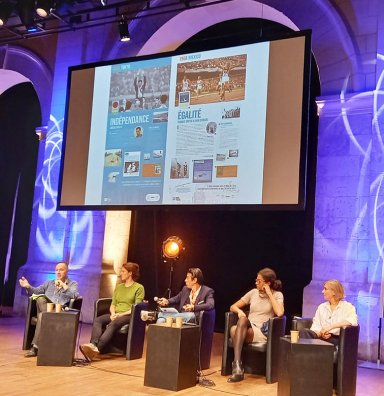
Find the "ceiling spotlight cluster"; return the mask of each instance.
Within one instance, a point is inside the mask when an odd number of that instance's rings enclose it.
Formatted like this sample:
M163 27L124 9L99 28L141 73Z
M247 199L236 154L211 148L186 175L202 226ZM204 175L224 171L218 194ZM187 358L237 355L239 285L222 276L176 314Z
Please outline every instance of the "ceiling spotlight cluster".
M129 24L133 21L150 19L160 15L170 14L174 15L179 12L203 6L213 5L230 0L181 0L169 0L165 6L162 1L150 0L0 0L0 45L24 39L41 37L49 35L75 31L113 24L116 30L116 36L123 42L130 42Z
M43 18L48 17L56 5L55 0L0 0L0 26L6 26L8 18L12 15L18 15L21 23L23 24L28 32L32 32L38 30L38 26L35 20L36 16Z

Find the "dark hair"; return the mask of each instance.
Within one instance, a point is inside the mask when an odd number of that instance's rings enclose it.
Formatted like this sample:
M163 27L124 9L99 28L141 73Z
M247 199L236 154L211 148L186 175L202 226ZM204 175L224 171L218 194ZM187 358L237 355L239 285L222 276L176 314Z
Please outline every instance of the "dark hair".
M202 269L196 268L189 268L187 272L187 273L191 274L192 278L196 278L198 284L202 285L204 281L203 274L201 270Z
M124 264L121 266L127 270L127 271L132 273L132 278L134 281L138 280L140 276L139 265L135 263L131 262L129 262Z
M258 275L262 276L265 282L270 282L270 288L276 291L281 291L282 289L282 283L281 281L277 279L275 271L267 267L258 271Z

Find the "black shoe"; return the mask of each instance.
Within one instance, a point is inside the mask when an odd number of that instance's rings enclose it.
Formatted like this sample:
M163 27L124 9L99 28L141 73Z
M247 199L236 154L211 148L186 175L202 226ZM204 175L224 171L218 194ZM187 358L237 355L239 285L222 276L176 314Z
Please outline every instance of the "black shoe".
M232 375L228 378L227 382L239 382L243 380L244 378L244 370L242 366L242 362L237 360L232 362Z
M38 353L38 347L37 349L34 345L24 356L27 357L36 357Z

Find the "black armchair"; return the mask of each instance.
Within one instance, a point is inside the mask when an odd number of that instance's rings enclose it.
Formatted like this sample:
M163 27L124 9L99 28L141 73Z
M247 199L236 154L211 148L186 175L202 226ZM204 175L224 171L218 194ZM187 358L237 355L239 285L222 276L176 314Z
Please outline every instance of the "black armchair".
M26 315L25 326L23 341L22 349L25 350L30 349L32 345L31 345L35 332L37 321L37 312L36 301L31 297L28 298L28 303ZM84 299L80 296L75 299L71 299L68 305L69 308L74 309L81 310L83 300Z
M359 332L360 328L358 324L357 326L347 326L340 328L340 332L339 345L334 357L333 384L338 396L355 396L356 392L357 366ZM298 318L294 317L292 321L292 330L300 330L311 327L312 323L312 319L308 318Z
M125 325L121 328L107 351L111 353L120 353L125 354L128 360L138 359L142 357L144 342L146 322L142 321L140 316L142 310L148 310L148 302L143 302L136 304L134 304L132 308L130 324ZM110 298L102 298L95 301L94 314L94 319L97 317L110 312L109 310L112 299Z
M214 309L206 311L200 311L199 321L200 331L200 354L199 369L204 370L210 368L211 353L215 322L215 317L216 313Z
M244 344L242 352L242 360L244 371L247 373L265 375L267 384L277 382L278 376L279 348L280 337L285 336L286 316L281 317L274 317L269 320L268 336L266 342L260 342ZM230 328L237 323L238 317L235 313L230 312L226 312L225 317L225 324L224 341L221 371L221 375L230 375L232 371L232 363L234 356L232 341L230 337Z

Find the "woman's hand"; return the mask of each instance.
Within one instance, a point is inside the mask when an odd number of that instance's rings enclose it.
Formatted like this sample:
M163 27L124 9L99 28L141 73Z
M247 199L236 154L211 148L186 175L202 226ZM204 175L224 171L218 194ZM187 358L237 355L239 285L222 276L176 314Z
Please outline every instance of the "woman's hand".
M238 314L238 318L245 317L246 317L246 315L243 310L239 309L237 313Z
M264 292L269 296L267 297L271 297L272 296L272 292L270 288L270 285L267 283L266 282L263 286Z

